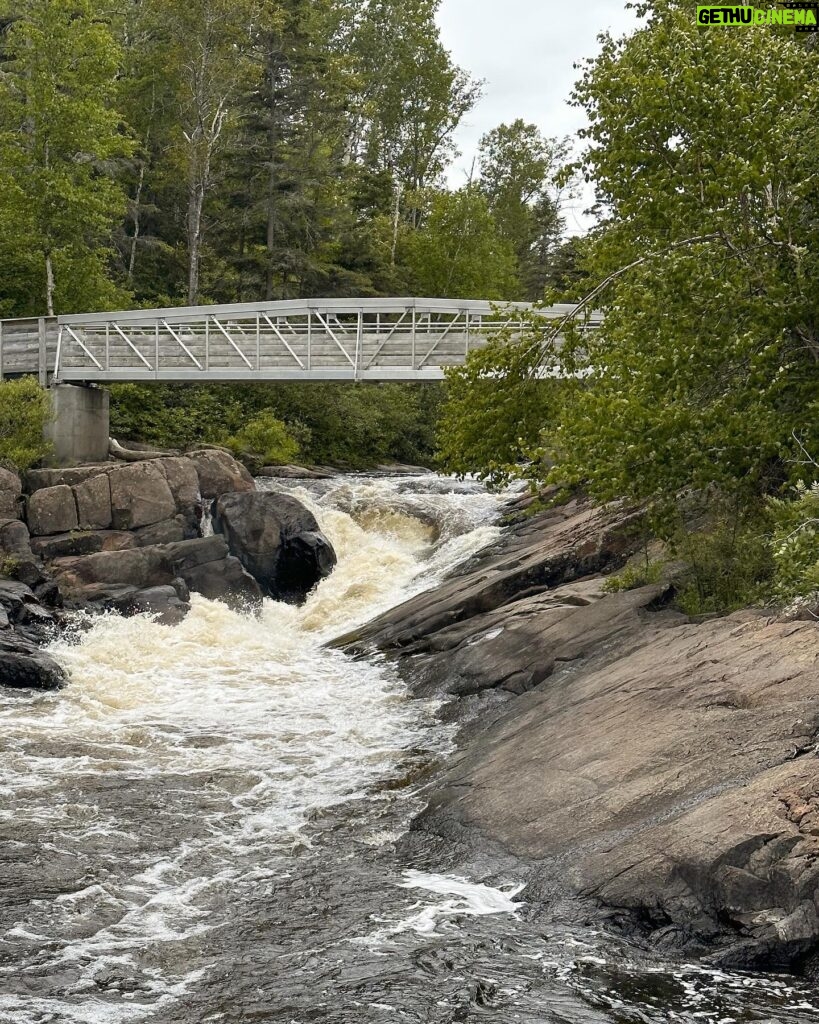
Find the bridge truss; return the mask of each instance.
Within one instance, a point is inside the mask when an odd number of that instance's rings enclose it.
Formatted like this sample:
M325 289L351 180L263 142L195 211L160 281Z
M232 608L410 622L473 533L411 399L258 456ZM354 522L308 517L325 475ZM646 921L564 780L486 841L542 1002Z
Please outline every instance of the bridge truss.
M443 378L444 367L462 364L469 353L506 331L514 338L541 319L544 331L572 312L573 306L556 306L534 312L528 304L495 305L480 301L403 298L397 299L306 300L252 304L107 312L28 321L0 321L0 373L39 372L41 378L63 382L292 380L429 381ZM601 315L592 313L582 324L587 330L598 326Z

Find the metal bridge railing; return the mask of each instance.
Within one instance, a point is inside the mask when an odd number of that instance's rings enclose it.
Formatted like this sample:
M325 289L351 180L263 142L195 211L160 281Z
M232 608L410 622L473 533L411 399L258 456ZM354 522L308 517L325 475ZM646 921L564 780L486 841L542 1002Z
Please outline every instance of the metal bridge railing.
M529 304L506 304L500 307L482 301L402 298L396 299L316 300L110 312L65 316L56 319L0 322L0 373L8 361L7 373L38 372L43 384L50 375L63 382L269 380L440 380L445 367L463 363L472 349L482 347L504 330L516 334L529 328L532 315ZM564 317L574 307L559 305L537 313L548 321ZM599 322L599 314L592 314L586 325L593 329Z

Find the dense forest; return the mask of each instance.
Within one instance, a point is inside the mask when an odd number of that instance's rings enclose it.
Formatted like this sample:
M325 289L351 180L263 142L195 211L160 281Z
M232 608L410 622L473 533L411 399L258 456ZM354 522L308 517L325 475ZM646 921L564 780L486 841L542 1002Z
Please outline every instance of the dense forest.
M446 173L456 154L452 135L481 96L481 84L452 62L437 28L435 0L0 0L0 316L307 297L402 295L504 299L541 298L553 268L571 262L571 246L564 251L560 207L567 145L519 119L485 134L470 175L459 188L447 187ZM439 388L323 385L312 388L114 388L113 429L120 436L156 442L224 441L251 415L285 417L305 459L357 466L392 459L430 461Z
M160 443L225 442L266 455L361 467L389 459L430 460L436 446L440 466L501 484L512 478L644 506L651 535L662 537L695 568L689 607L716 611L776 592L781 599L819 590L819 121L819 35L769 26L714 28L698 26L692 0L646 0L637 4L638 28L623 39L600 36L598 55L581 65L572 101L586 116L578 151L521 120L499 125L482 139L469 181L448 186L456 128L480 98L481 84L452 62L436 27L437 0L126 0L118 5L80 0L6 0L0 8L0 316L124 306L409 293L468 298L576 300L606 313L599 331L583 331L583 314L563 326L564 345L535 324L529 337L498 342L449 374L446 389L390 385L115 389L113 425L120 436ZM565 240L561 194L583 178L596 188L597 226L583 239Z
M444 176L455 155L453 133L481 96L481 84L454 63L440 40L435 18L438 0L49 0L5 0L0 8L0 314L10 316L113 308L312 297L414 294L471 298L540 298L561 240L558 179L567 147L522 121L500 125L482 140L470 181L447 189Z

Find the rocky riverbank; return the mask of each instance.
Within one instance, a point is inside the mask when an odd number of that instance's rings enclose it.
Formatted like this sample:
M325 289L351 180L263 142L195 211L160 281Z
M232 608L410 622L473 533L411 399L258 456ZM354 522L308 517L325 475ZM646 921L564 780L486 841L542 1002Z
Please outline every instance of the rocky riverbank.
M603 923L666 955L675 951L726 967L816 972L819 937L819 623L782 621L758 609L697 623L670 609L671 581L622 593L606 593L603 576L621 566L637 548L635 517L621 510L604 513L574 501L526 520L435 591L415 598L340 641L353 652L377 650L393 657L415 693L448 698L447 714L463 724L459 752L433 787L427 811L417 819L406 846L412 856L435 847L437 860L481 878L497 877L512 866L530 878L526 895L544 921Z
M189 613L191 592L241 608L258 606L265 594L298 604L335 566L336 554L311 513L291 496L258 491L250 473L224 450L202 449L182 456L160 457L130 451L127 459L71 468L33 470L24 476L0 469L0 685L52 689L64 685L63 671L37 646L75 618L69 613L113 611L126 616L148 611L171 625Z

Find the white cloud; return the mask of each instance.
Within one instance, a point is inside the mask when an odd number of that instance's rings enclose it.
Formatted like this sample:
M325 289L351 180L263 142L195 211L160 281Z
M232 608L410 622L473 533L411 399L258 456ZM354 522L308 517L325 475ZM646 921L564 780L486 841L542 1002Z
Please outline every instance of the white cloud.
M635 12L625 9L625 0L443 0L438 19L444 44L452 53L454 60L477 78L485 79L484 96L459 129L456 141L462 154L450 173L450 183L456 187L466 180L482 134L497 125L520 117L539 126L548 136L574 136L584 123L583 112L568 105L570 91L579 74L573 65L598 51L597 34L607 30L618 36L636 25ZM589 220L580 211L592 201L590 193L574 209L566 211L568 233L576 233L588 226Z

